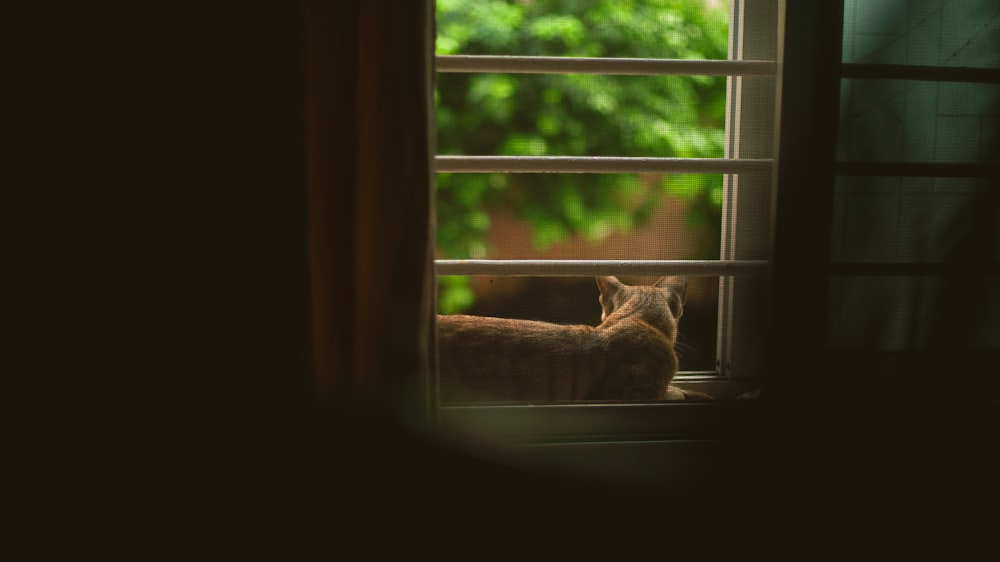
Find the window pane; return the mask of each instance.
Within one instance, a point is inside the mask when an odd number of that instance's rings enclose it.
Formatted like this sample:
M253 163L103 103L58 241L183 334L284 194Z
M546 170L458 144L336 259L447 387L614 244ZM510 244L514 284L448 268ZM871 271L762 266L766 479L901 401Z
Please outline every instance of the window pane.
M829 348L835 350L868 351L899 351L917 349L935 349L935 338L944 333L959 335L963 341L957 342L970 349L996 349L996 342L1000 340L1000 325L995 320L1000 314L1000 277L970 277L962 280L962 288L981 298L964 306L965 314L949 315L943 313L942 306L955 306L955 299L949 293L958 287L945 277L877 277L832 277L830 288L829 313ZM958 318L962 325L941 327L937 323L943 318Z
M772 174L762 170L731 176L677 173L549 173L437 173L437 258L442 259L576 259L587 260L766 259ZM588 156L768 159L773 153L774 76L742 77L507 74L494 72L438 72L435 97L439 155L498 156ZM437 19L437 55L505 55L775 60L776 5L766 1L733 8L738 26L730 30L730 3L714 0L623 2L616 0L510 1L440 0ZM593 278L439 276L439 312L540 320L563 324L597 325L600 321L599 292ZM757 373L743 351L759 341L733 331L738 317L751 316L734 300L757 301L765 288L739 278L689 277L687 302L678 340L681 371L721 373ZM627 284L652 284L653 278L623 278ZM730 33L743 44L729 46Z
M864 177L839 177L836 182L834 192L834 221L832 227L832 259L836 261L857 262L946 262L974 222L970 216L980 210L975 207L984 199L982 190L996 188L987 180L967 178ZM1000 255L982 254L981 259L1000 261Z
M722 175L601 174L437 174L437 242L440 259L719 259Z
M726 77L478 74L442 73L436 79L436 105L439 154L540 156L552 155L587 156L685 157L718 158L724 155Z
M729 3L725 0L636 1L627 3L616 0L537 0L529 2L510 2L475 0L437 0L437 54L442 55L518 55L551 56L726 59L727 52Z
M995 48L996 27L1000 8L994 0L931 0L927 1L897 0L845 0L843 61L849 63L871 63L990 68L1000 66L1000 58Z
M920 81L851 79L842 81L841 96L841 130L838 136L838 159L843 160L871 161L944 162L970 163L991 161L994 156L989 149L989 142L997 133L997 103L1000 98L1000 85Z

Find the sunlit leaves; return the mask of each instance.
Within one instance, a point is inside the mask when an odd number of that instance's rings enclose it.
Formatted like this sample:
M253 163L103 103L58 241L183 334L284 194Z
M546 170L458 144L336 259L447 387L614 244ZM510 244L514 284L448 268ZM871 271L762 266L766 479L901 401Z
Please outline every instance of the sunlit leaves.
M469 106L475 108L483 113L495 122L502 123L510 120L515 108L514 95L517 89L518 81L516 77L510 75L494 74L472 76L469 81L467 98Z
M475 301L475 293L471 286L470 278L463 276L444 276L438 278L439 295L438 296L438 311L445 314L451 314L461 312L469 308Z
M530 34L539 39L560 44L568 50L577 49L586 38L586 30L583 23L574 15L568 14L542 15L532 21L529 27Z
M504 143L501 148L501 153L506 155L523 156L542 156L548 153L548 144L543 136L535 134L512 134Z
M436 42L437 54L483 54L490 51L503 50L516 41L515 32L521 25L525 16L525 7L518 3L499 0L436 0L437 13L436 22L438 34Z

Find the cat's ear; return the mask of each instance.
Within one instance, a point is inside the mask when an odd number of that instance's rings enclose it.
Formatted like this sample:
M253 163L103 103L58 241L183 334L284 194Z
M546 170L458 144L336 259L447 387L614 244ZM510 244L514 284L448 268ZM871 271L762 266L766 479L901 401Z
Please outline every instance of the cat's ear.
M686 301L687 278L683 276L666 276L659 279L654 285L655 288L668 289L679 296L681 304Z
M675 319L679 319L683 313L683 308L686 301L687 278L682 276L666 276L657 281L654 285L656 288L669 290L668 305Z
M602 313L601 320L604 321L615 309L614 296L620 292L625 286L616 277L610 276L598 276L596 279L600 292L599 301L602 307Z
M601 292L602 297L607 298L621 290L625 286L615 276L598 276L596 279L598 286Z

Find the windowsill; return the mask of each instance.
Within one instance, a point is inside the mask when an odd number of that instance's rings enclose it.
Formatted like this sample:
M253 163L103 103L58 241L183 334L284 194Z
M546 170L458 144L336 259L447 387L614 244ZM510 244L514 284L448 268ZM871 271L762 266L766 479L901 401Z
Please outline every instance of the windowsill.
M671 382L671 386L677 387L682 389L700 392L710 395L716 400L732 400L753 397L753 393L759 388L759 384L749 381L732 381L719 377L704 377L696 376L690 377L678 376Z
M610 403L539 405L448 406L440 409L441 429L454 444L484 460L528 470L544 469L587 477L595 485L602 483L624 486L647 497L661 492L673 497L696 490L695 495L700 498L719 487L733 466L747 466L755 452L745 446L762 427L763 403L759 400L722 400L694 402L680 401L652 403Z
M674 401L631 403L614 403L604 402L530 405L526 404L451 405L440 408L441 427L448 433L471 439L480 444L505 445L520 445L610 442L666 441L700 439L728 439L744 433L756 418L760 409L757 400Z

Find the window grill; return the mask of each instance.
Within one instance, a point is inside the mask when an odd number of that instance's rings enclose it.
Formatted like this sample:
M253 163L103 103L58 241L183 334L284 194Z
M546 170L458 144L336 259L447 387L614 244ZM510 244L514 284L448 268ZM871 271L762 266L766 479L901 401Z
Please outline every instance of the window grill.
M724 158L681 158L665 157L438 155L435 159L436 173L553 173L586 174L620 173L717 174L725 176L722 209L722 246L719 260L576 260L554 259L518 260L435 260L435 273L440 276L592 276L596 275L647 276L676 275L720 278L716 371L680 371L676 380L695 380L711 374L718 380L733 380L733 354L759 354L759 341L749 338L742 344L733 344L736 323L761 311L759 303L748 307L749 301L760 301L769 265L767 258L774 159L770 157L774 146L774 94L776 86L777 5L773 2L747 3L741 0L731 0L729 60L702 60L471 55L439 55L435 57L436 73L581 74L648 76L699 76L728 77L727 96L726 151ZM752 359L740 375L750 381L756 374ZM738 285L736 277L755 279Z
M629 75L666 76L738 76L775 75L777 64L773 61L715 60L612 58L526 56L440 55L435 57L436 72L469 72L576 74Z
M765 273L768 262L764 260L571 260L436 260L436 275L492 275L515 276L580 276L603 275L658 276L671 275L706 276L726 276Z
M477 173L660 173L683 174L733 174L770 171L774 160L761 158L756 159L678 158L612 157L591 156L581 157L551 156L536 157L524 156L437 156L435 160L435 172Z

